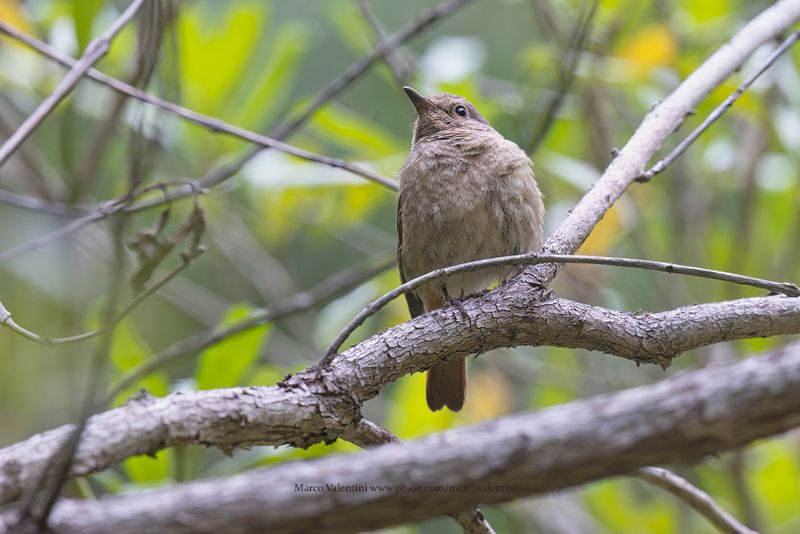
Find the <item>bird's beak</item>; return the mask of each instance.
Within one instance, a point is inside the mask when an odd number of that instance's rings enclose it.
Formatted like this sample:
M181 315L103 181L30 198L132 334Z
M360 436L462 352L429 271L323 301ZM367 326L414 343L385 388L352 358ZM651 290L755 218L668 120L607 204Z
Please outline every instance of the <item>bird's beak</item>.
M418 117L426 113L431 110L433 106L431 102L409 86L404 86L403 89L414 106L416 110Z

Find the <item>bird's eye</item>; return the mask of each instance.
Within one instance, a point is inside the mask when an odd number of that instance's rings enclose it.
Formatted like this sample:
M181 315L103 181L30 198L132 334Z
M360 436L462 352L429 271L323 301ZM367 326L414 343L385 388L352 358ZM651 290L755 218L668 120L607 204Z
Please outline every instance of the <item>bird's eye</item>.
M456 114L462 117L466 117L467 115L467 110L464 106L460 105L456 106L454 110Z

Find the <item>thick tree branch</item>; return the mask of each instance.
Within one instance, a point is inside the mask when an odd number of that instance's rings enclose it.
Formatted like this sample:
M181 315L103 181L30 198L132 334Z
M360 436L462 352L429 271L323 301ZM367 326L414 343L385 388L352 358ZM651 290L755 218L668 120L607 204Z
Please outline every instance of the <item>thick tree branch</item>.
M327 365L350 335L371 316L394 299L417 288L430 281L439 279L458 273L476 271L500 265L537 265L547 263L562 263L608 265L666 272L672 274L680 274L725 281L765 289L793 297L800 297L800 288L793 284L785 282L775 282L732 273L670 263L639 259L597 256L545 254L530 253L477 260L435 270L408 281L383 295L371 303L352 319L336 337L323 356L320 365Z
M258 528L275 531L324 526L327 531L358 528L355 517L369 517L369 528L443 514L480 502L497 502L622 473L650 464L691 459L800 425L800 355L795 344L790 354L687 374L649 387L566 405L535 414L511 417L473 429L463 429L402 446L389 446L360 455L282 466L221 481L195 483L141 495L104 499L100 504L63 502L55 509L52 527L90 532L94 525L124 533L126 528L197 529L199 520L210 529ZM634 314L613 311L548 296L543 290L556 274L557 266L541 265L494 292L464 301L462 310L445 308L385 331L332 358L328 367L307 370L268 388L242 388L173 395L160 400L144 399L91 418L71 474L90 473L127 457L182 443L200 443L228 448L244 444L289 444L302 446L347 435L360 420L360 405L396 378L444 361L500 347L525 344L584 348L603 351L642 362L665 364L682 351L725 340L800 332L800 298L766 297L691 306L665 312ZM758 16L649 115L606 172L546 243L545 252L573 252L691 109L757 47L793 24L800 16L800 3L780 0ZM0 501L13 500L70 430L65 426L0 451ZM323 472L334 482L432 484L517 484L516 491L408 492L399 499L380 493L305 494L294 492L294 483L319 481ZM263 515L265 506L277 513Z
M399 438L386 429L366 419L362 419L349 427L342 438L363 448L373 447L389 443L402 443ZM481 511L476 506L471 508L451 515L459 524L465 534L495 534L493 529Z
M800 298L774 296L696 305L658 313L624 313L558 298L538 302L508 301L495 292L485 297L472 298L462 302L463 312L456 307L441 309L382 332L338 355L323 369L308 369L269 388L240 388L174 394L164 398L132 403L91 418L76 457L72 475L81 475L101 470L130 456L182 444L203 444L229 449L244 445L292 445L301 447L342 437L360 420L361 405L399 377L427 369L440 362L503 347L522 345L542 345L599 350L639 362L666 365L681 352L713 343L748 337L800 333ZM0 450L0 503L16 499L26 481L30 480L72 427L64 426Z
M51 527L59 533L131 532L152 531L171 533L206 531L243 532L257 530L275 533L304 531L351 532L419 520L479 503L503 502L525 496L545 493L610 476L621 475L650 464L692 461L800 426L800 344L794 344L767 356L680 374L657 384L578 401L536 412L510 416L477 426L457 429L404 444L391 444L352 455L334 456L306 462L284 464L220 480L199 481L125 496L113 496L94 501L61 501L51 514ZM7 512L0 520L12 525L13 512Z

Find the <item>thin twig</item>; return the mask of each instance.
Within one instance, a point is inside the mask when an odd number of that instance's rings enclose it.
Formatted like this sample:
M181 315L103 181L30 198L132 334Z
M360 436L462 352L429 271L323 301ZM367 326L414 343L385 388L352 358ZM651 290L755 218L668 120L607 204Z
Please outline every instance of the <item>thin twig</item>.
M369 54L356 61L339 76L327 85L309 106L294 119L281 125L272 132L271 136L279 141L285 139L296 131L306 122L323 106L363 76L377 61L402 44L473 0L447 0L429 9L423 10L417 18L388 36ZM233 161L216 168L198 180L203 187L212 188L222 183L240 171L246 163L263 150L261 147L253 147ZM128 211L136 211L153 207L160 201L142 203L131 207ZM173 199L188 195L185 189L173 195Z
M590 0L591 4L586 7L577 23L561 63L561 67L558 80L554 89L554 94L541 123L532 136L526 151L530 154L534 154L549 132L575 78L579 61L589 35L592 23L600 0Z
M128 84L94 69L90 69L86 74L92 79L114 90L163 110L216 133L222 133L245 140L264 148L273 148L302 159L345 170L392 190L398 189L395 181L367 168L350 163L344 160L313 153L264 135L259 134L227 123L217 118L207 116L140 90ZM50 47L46 44L0 21L0 31L20 41L49 58L63 65L70 66L76 65L76 60Z
M392 443L402 443L402 440L391 432L377 424L363 418L347 429L341 438L350 442L362 448L367 448ZM478 507L474 506L470 509L449 515L457 521L465 534L495 534L494 530Z
M656 175L662 172L678 157L707 129L726 112L743 93L782 55L800 38L800 31L794 31L785 41L727 98L688 136L679 144L664 158L659 161L649 170L636 180L643 183L649 181Z
M545 36L547 40L556 44L564 52L568 47L563 42L563 32L562 25L557 14L547 0L530 0L533 8L537 24L547 35Z
M69 477L74 458L90 417L96 410L96 393L107 356L110 350L115 325L111 324L103 328L102 335L93 353L89 368L89 375L81 409L79 423L71 429L67 437L48 458L35 484L28 488L21 501L17 528L24 532L30 529L38 533L49 532L48 519L65 483ZM112 318L120 295L124 270L123 266L125 257L122 237L126 220L115 220L115 255L119 268L113 271L108 297L103 316Z
M270 138L231 125L229 130L222 130L224 123L218 119L204 116L149 95L145 100L123 88L123 82L104 75L102 82L116 90L123 91L133 97L157 106L214 131L222 131L245 139L259 145L232 162L221 166L199 180L203 187L213 187L223 182L235 174L262 149L286 145L281 140L289 136L298 129L320 108L343 91L367 72L372 65L406 41L473 0L447 0L432 8L424 11L414 20L388 36L378 44L374 50L351 65L338 77L328 84L309 106L299 116L277 128ZM70 64L71 59L0 21L0 31L18 39L43 54L65 64ZM166 200L157 200L132 206L125 211L137 211L161 205ZM342 165L343 161L322 156L327 160L318 162L354 172ZM383 177L375 180L393 190L397 187L393 180ZM187 187L172 196L169 201L192 194ZM315 156L308 152L292 147L297 157ZM165 103L175 108L180 108L186 113L182 114L159 104ZM99 72L93 71L87 75L99 81ZM374 179L380 176L365 169L359 169L371 174Z
M41 212L66 217L79 217L87 214L93 208L85 206L79 206L46 200L40 198L28 196L5 190L0 190L0 202L33 211Z
M32 341L49 346L56 346L81 342L101 335L106 329L98 329L66 337L55 337L44 336L23 328L13 321L11 314L0 301L0 323L19 335ZM191 260L187 258L154 283L149 285L130 302L109 324L107 328L116 326L143 302L190 265ZM191 259L202 253L200 248Z
M738 449L731 452L730 459L725 467L730 480L730 484L739 510L744 519L745 523L755 530L760 531L762 523L762 513L747 479L747 469L745 451L744 449Z
M63 191L53 179L58 175L50 166L46 158L35 144L23 144L16 153L20 163L27 171L27 175L21 181L31 186L43 201L51 201L59 196ZM4 140L11 136L25 118L24 113L20 118L21 111L8 95L0 94L0 104L10 112L4 117L4 110L0 107L0 135Z
M129 78L129 85L142 88L148 85L156 69L164 36L176 20L178 13L178 4L170 0L157 0L146 3L138 20L135 65ZM95 129L94 137L82 158L82 162L75 176L75 183L72 188L72 198L81 198L93 179L111 140L127 103L128 95L124 93L118 93L113 103L109 105L110 111L103 120Z
M379 261L374 267L368 268L349 269L333 275L311 289L286 298L267 308L255 310L247 317L238 322L217 331L204 331L177 342L157 354L152 358L132 370L112 387L106 398L106 402L110 402L113 398L145 376L182 356L203 350L233 336L267 323L273 322L295 314L309 310L330 299L361 284L395 265L395 259Z
M39 237L12 248L6 250L0 253L0 263L16 258L32 250L40 248L69 235L92 223L102 220L121 209L122 203L119 199L102 202L94 211L83 217L75 220L64 226L50 233Z
M800 4L795 0L777 0L739 30L719 49L699 66L655 108L648 112L634 133L590 189L550 234L542 247L543 251L567 254L575 252L607 212L634 181L640 177L648 162L670 135L683 123L690 112L712 91L740 67L755 50L775 37L789 31L800 18ZM527 270L519 283L548 286L560 270L560 264L543 264Z
M649 260L598 256L546 254L530 253L525 254L499 257L469 262L436 270L413 279L388 292L365 307L335 338L318 364L318 367L323 367L330 363L343 343L365 320L396 298L415 289L428 282L462 272L470 272L503 265L534 265L546 263L570 263L608 265L666 272L672 274L679 274L719 280L765 289L792 297L800 297L800 288L794 284L777 282L731 273L689 266Z
M317 110L341 92L364 73L375 63L397 48L407 40L473 0L447 0L435 6L422 12L417 19L388 36L377 45L374 50L351 65L338 77L327 85L310 105L298 116L279 129L283 131L293 131L308 120Z
M391 72L395 80L400 87L407 85L408 77L412 69L410 65L405 60L400 53L400 47L387 53L384 58L384 62ZM357 0L356 4L367 24L369 25L375 41L379 42L386 37L385 33L380 22L375 16L370 8L368 0Z
M161 189L164 193L165 200L160 204L171 202L172 198L165 189L175 187L187 188L196 195L203 192L195 182L185 182L161 183L156 183L145 187L132 194L127 192L113 199L102 202L85 215L54 231L4 251L0 252L0 263L11 260L33 250L40 248L74 233L88 225L105 219L110 216L126 209L134 199L151 192L155 189Z
M116 327L124 316L150 295L139 295L120 315L116 311L121 297L126 264L125 231L130 222L129 218L120 217L112 219L111 234L113 240L114 262L116 268L112 270L107 297L102 316L103 323L92 355L79 423L70 433L68 437L48 459L37 483L23 500L20 509L21 524L33 524L40 531L48 531L48 518L67 480L82 438L90 417L97 410L98 390L107 366ZM147 158L142 149L146 146L141 135L132 135L128 155L128 187L120 204L126 204L133 198L143 178L142 164ZM193 225L197 230L191 237L185 251L181 255L184 266L203 251L199 243L203 228L202 215L195 196L195 210L191 220L201 222ZM152 292L180 271L175 269L162 283L155 282ZM142 122L138 122L136 133L141 134Z
M189 266L192 261L205 252L205 248L199 245L199 234L190 232L197 231L193 225L184 224L173 239L176 239L174 245L190 236L189 246L181 253L181 263L156 281L143 288L125 308L109 323L111 328L115 327L143 302ZM71 336L55 338L41 335L26 329L17 324L11 317L11 314L0 301L0 323L18 335L35 342L50 346L63 345L87 340L104 333L104 329L94 330ZM155 187L164 188L165 184L146 186L138 192L142 195ZM195 200L195 209L192 221L196 222L194 217L199 211L197 200ZM125 205L125 201L119 201L119 205ZM106 215L112 213L107 211Z
M692 484L687 480L668 470L654 467L645 467L633 472L631 476L638 478L648 483L670 492L700 514L723 533L730 534L758 534L753 530L747 527L722 508L706 493Z
M0 148L0 168L7 160L46 118L64 98L66 98L90 68L95 63L107 53L114 38L135 16L145 0L134 0L129 6L104 34L90 42L81 58L76 62L51 94L46 97L34 111Z

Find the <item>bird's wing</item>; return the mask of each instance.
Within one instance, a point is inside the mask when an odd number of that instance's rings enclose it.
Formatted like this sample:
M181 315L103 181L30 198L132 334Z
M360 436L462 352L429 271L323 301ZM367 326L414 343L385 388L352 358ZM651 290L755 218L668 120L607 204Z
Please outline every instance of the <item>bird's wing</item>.
M404 283L407 281L404 272L401 251L403 240L403 227L401 218L402 210L403 196L402 192L398 196L398 200L396 216L397 246L397 261L401 282ZM405 296L409 311L412 319L424 313L424 308L421 300L412 292L406 292Z

